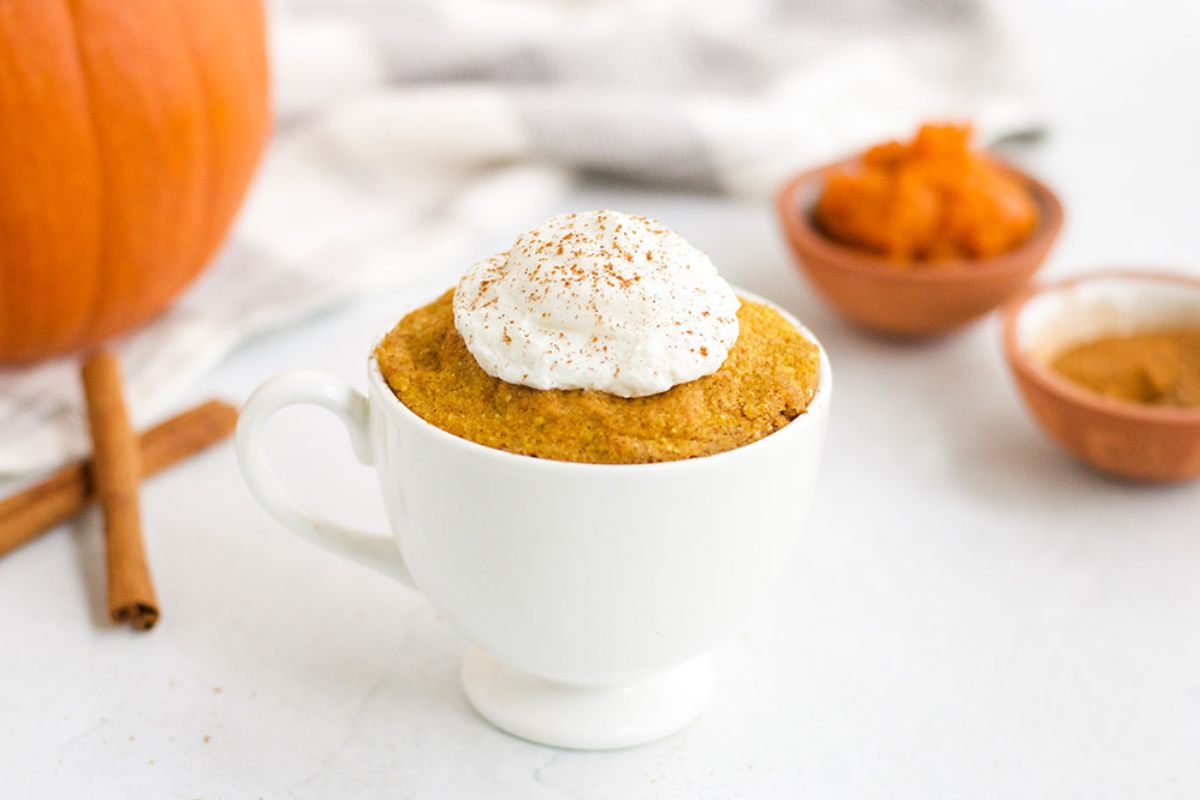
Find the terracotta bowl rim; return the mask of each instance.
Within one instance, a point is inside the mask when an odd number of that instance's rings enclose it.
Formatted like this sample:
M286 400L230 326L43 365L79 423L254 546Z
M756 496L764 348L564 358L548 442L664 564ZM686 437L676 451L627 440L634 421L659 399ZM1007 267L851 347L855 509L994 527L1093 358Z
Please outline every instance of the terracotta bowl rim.
M817 228L812 218L810 206L801 210L797 195L814 182L823 178L832 170L853 164L859 160L856 156L839 160L800 173L787 180L777 194L777 209L787 236L797 248L813 253L838 269L862 273L899 282L920 283L968 282L992 277L999 271L1024 269L1034 253L1045 253L1061 231L1064 218L1063 206L1057 194L1047 185L1035 177L1000 159L988 155L987 159L1005 172L1019 179L1029 188L1039 206L1041 216L1033 234L1015 249L996 256L980 259L953 259L919 269L897 269L897 262L835 241Z
M1009 365L1019 378L1035 384L1068 405L1138 423L1168 423L1200 426L1200 408L1175 408L1154 406L1109 398L1081 387L1034 361L1018 344L1016 330L1018 320L1028 302L1042 294L1097 280L1130 279L1179 284L1200 289L1200 279L1186 274L1161 270L1134 270L1117 268L1094 270L1024 289L1002 308L1002 332L1004 352Z

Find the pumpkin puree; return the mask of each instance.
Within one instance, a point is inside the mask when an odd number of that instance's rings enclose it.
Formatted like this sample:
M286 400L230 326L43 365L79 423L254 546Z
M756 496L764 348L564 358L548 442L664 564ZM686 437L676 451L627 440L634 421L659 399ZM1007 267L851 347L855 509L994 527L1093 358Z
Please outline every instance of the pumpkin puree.
M740 335L723 365L715 373L647 397L625 398L593 390L542 390L508 383L485 373L467 349L453 322L452 289L430 304L408 314L384 337L375 352L381 372L398 399L417 415L445 431L480 444L518 454L565 461L597 463L643 463L678 460L731 450L765 437L804 413L817 388L820 350L771 307L743 300L738 313Z
M1157 331L1105 338L1075 346L1056 357L1051 365L1055 371L1082 387L1110 398L1156 406L1179 407L1200 407L1200 327Z
M1034 198L1020 181L968 147L972 131L969 126L925 124L910 143L891 141L868 149L855 165L830 174L814 209L816 221L830 237L852 246L882 255L902 266L956 259L981 259L1008 252L1026 240L1037 225L1038 212Z

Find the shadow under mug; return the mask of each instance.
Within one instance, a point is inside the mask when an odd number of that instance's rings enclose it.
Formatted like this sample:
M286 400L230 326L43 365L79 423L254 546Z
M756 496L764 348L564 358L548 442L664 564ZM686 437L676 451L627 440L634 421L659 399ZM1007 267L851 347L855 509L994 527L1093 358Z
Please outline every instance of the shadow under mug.
M628 746L660 738L690 723L707 705L713 679L708 652L739 626L781 571L803 526L817 474L832 393L830 362L822 349L819 387L806 413L773 434L744 447L711 456L655 464L603 465L543 460L492 449L449 434L418 417L395 397L370 357L366 397L336 377L304 370L268 380L245 404L237 430L237 449L244 477L258 500L279 522L306 539L386 573L418 591L472 644L461 669L465 692L476 710L498 727L524 738L557 746L592 749ZM359 460L375 467L393 534L377 535L351 529L307 511L284 487L265 455L263 432L273 414L292 404L316 404L340 416ZM780 311L815 343L811 333Z

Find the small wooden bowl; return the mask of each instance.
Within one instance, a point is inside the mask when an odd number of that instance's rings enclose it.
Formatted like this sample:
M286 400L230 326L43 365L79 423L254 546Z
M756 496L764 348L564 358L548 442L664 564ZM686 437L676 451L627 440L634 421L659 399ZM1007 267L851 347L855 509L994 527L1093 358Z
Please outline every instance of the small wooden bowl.
M819 292L843 315L872 330L911 339L944 334L962 326L1000 305L1023 287L1045 259L1063 224L1063 207L1053 191L1039 181L1005 164L996 165L1025 184L1039 205L1040 223L1029 239L1013 251L987 259L947 261L908 269L884 258L835 241L820 230L810 211L828 173L853 163L847 160L800 174L785 184L777 196L777 210L788 242L797 261Z
M1176 481L1200 477L1200 408L1179 409L1156 407L1111 399L1079 387L1051 370L1048 364L1057 354L1074 345L1107 336L1172 327L1200 327L1200 280L1182 275L1132 272L1099 272L1028 290L1008 304L1004 312L1004 350L1018 387L1035 419L1053 440L1080 459L1108 473L1144 481Z

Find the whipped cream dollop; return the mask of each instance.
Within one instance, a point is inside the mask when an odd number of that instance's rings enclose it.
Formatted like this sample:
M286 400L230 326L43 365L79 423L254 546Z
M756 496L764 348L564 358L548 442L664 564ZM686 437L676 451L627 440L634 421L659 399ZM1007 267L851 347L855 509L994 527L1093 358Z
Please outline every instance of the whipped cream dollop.
M510 249L473 265L458 283L453 302L456 327L476 361L488 374L508 382L543 389L591 389L626 397L651 395L717 371L738 337L738 300L732 288L720 277L709 257L654 219L607 210L560 214L521 235Z

